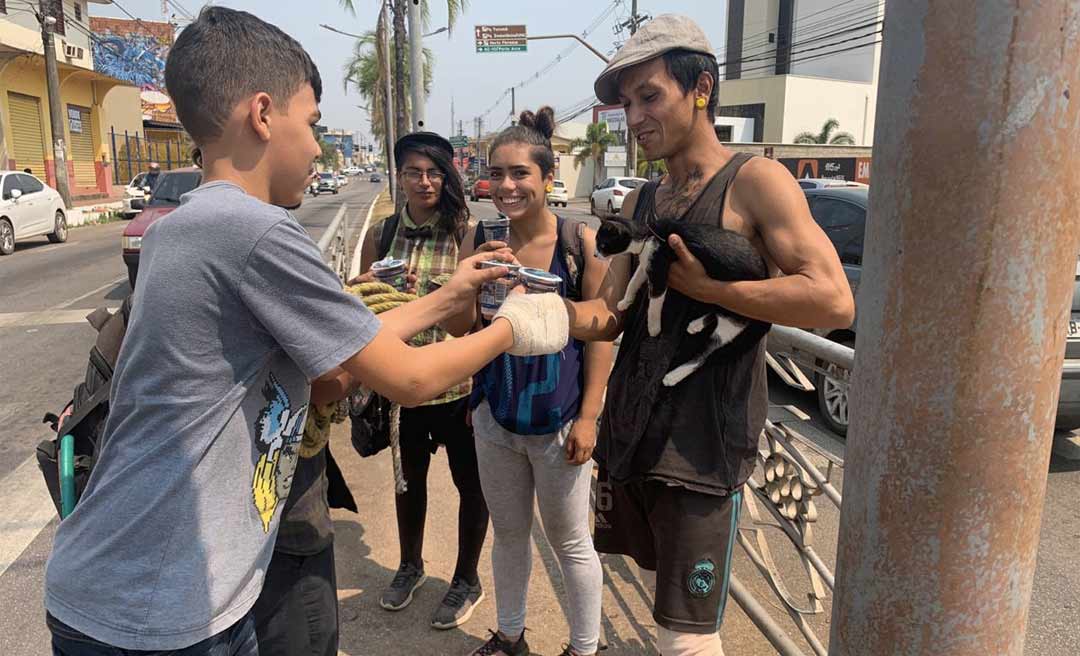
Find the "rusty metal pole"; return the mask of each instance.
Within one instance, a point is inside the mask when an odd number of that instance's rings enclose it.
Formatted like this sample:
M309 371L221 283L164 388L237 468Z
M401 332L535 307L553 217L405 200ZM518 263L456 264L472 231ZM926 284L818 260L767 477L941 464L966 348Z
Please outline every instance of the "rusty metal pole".
M830 654L844 656L873 654L1022 656L1064 349L1066 323L1080 237L1076 200L1080 190L1080 5L1074 0L912 0L887 4L864 274L858 302L859 325L846 464Z

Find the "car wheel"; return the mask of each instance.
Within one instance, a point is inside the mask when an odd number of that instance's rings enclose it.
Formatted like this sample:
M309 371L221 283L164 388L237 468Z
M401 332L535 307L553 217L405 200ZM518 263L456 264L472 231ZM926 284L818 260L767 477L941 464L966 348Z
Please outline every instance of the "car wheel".
M6 219L0 219L0 255L9 255L14 252L15 246L14 234L12 224Z
M607 207L608 215L613 217L614 215L615 217L615 211L613 207L612 201L610 199L607 203Z
M596 216L596 212L595 203L594 199L590 198L590 215Z
M850 372L834 364L819 361L818 365L824 368L827 373L815 373L815 381L816 393L819 409L825 422L832 431L842 437L846 437L849 424L849 392ZM848 338L838 342L850 348L854 348L854 341Z
M333 191L333 195L337 195L338 194L338 190L336 189L334 190Z
M478 198L474 195L470 195L470 201L473 202L477 202Z
M65 217L62 211L58 210L55 215L54 222L54 231L47 235L50 242L55 243L62 243L67 240L68 230Z
M136 281L138 268L137 267L137 263L134 264L128 263L127 268L128 279L131 290L134 290L135 285Z

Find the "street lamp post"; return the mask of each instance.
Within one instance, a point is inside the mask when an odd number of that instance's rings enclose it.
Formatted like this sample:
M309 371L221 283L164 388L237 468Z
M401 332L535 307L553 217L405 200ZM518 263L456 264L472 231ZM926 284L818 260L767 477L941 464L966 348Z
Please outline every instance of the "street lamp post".
M57 18L48 14L47 0L40 0L39 4L40 12L39 16L44 54L47 90L54 157L54 165L56 185L66 208L72 207L72 202L67 167L62 104L60 94L59 76L53 34Z
M413 121L412 132L423 130L425 125L425 108L423 68L423 50L422 41L420 0L409 0L408 11L408 27L410 54L410 66L412 113Z

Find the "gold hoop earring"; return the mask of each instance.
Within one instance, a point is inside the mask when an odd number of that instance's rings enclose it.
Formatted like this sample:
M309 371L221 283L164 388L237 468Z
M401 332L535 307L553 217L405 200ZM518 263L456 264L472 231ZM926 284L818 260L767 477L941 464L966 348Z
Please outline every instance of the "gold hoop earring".
M707 105L707 100L701 97L698 97L695 102L695 106L699 109L705 109Z
M547 193L551 193L552 192L554 188L552 184L548 184L545 188L545 189Z

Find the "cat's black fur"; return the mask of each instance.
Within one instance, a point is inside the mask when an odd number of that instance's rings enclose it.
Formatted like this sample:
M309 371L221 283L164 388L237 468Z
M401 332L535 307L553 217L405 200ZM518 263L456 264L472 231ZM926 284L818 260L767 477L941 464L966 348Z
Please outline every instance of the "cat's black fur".
M625 297L618 303L621 311L629 308L645 279L649 286L648 329L651 336L658 336L661 330L660 319L666 298L668 270L677 257L668 244L669 235L676 234L681 238L691 253L700 261L711 278L723 281L760 280L768 277L767 264L748 239L737 233L717 226L661 219L649 225L618 218L604 221L596 236L597 255L605 257L626 253L638 254L639 270L634 272ZM704 333L707 337L703 342L698 356L668 372L663 384L670 386L676 385L701 366L714 354L729 355L755 346L770 329L770 323L750 319L714 305L712 311L692 321L687 329L690 334ZM680 302L691 302L680 295Z

